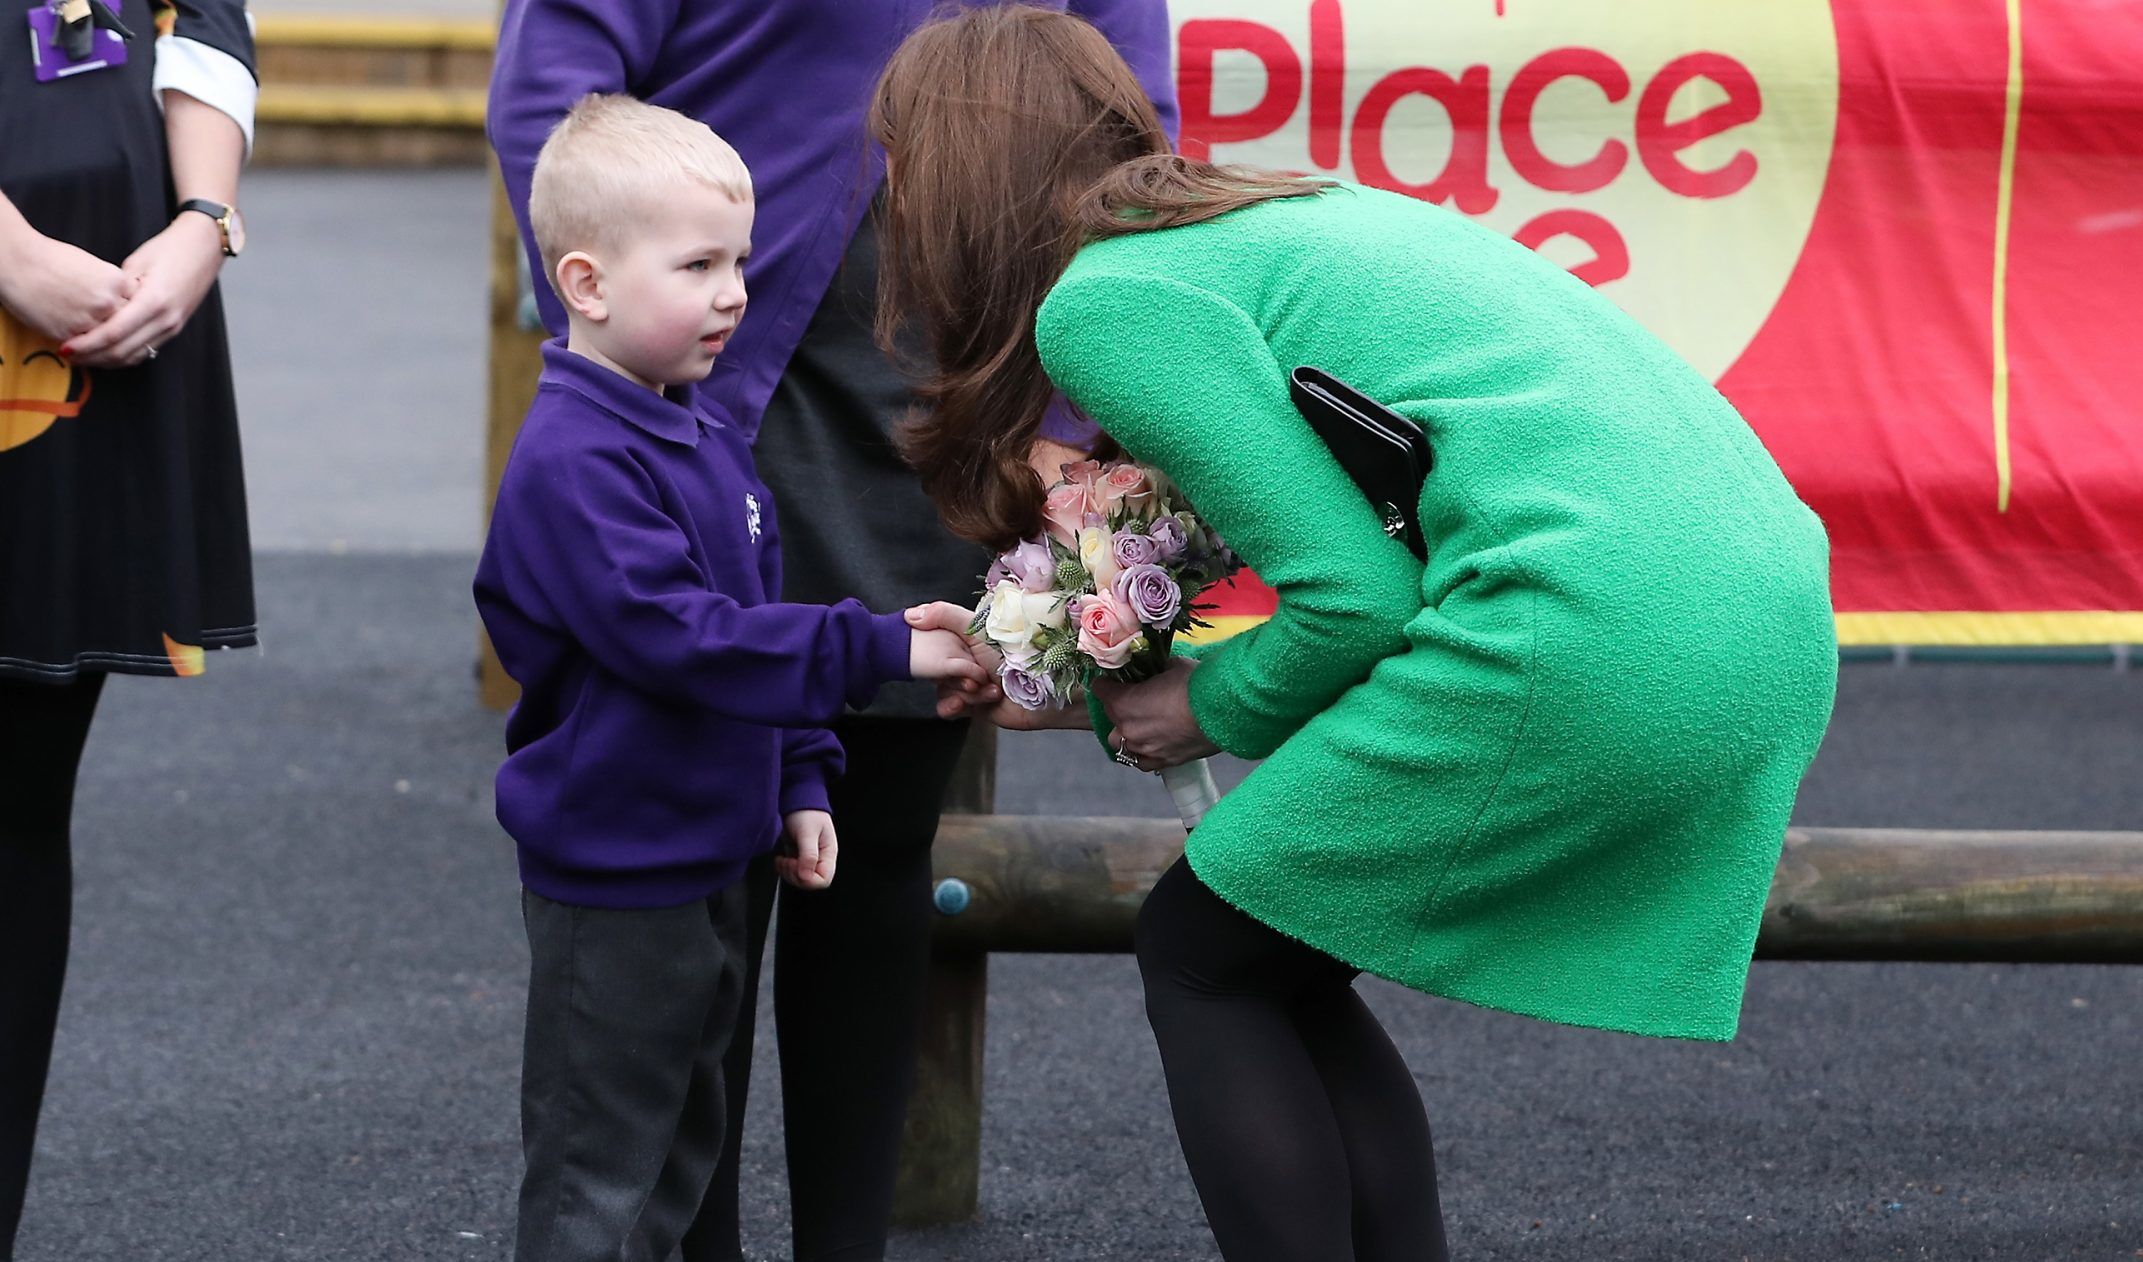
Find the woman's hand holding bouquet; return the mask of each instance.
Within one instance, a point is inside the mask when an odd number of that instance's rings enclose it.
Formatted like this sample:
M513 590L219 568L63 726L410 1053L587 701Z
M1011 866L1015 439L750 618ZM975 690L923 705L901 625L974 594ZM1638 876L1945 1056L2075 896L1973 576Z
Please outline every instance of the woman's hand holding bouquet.
M949 688L939 710L948 716L996 702L992 718L1009 727L1084 727L1070 707L1083 688L1135 684L1174 671L1187 676L1189 664L1172 666L1170 648L1177 635L1204 624L1197 614L1199 595L1240 568L1240 563L1159 471L1127 461L1086 461L1063 465L1064 478L1045 494L1045 533L998 556L985 579L982 601L966 628L977 660L995 670L995 689ZM1160 772L1168 780L1189 827L1216 798L1202 757L1184 766L1149 765L1119 742L1118 761L1138 769ZM918 611L920 625L943 625L943 609Z

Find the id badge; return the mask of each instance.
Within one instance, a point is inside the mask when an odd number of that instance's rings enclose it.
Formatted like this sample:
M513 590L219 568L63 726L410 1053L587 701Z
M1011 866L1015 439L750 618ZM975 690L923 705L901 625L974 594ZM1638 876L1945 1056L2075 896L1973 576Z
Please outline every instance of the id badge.
M69 60L57 40L59 16L50 5L40 3L28 11L32 60L36 81L42 83L123 65L127 63L127 43L117 32L100 28L93 30L90 55L78 61Z

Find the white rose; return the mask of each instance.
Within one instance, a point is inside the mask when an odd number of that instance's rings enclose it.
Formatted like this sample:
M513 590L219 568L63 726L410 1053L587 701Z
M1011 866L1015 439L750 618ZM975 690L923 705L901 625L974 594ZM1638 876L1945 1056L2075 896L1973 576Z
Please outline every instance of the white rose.
M1006 658L1021 666L1030 665L1038 653L1033 641L1045 631L1063 629L1067 624L1067 616L1060 598L1051 593L1027 593L1014 580L1002 580L991 594L985 628L986 634Z
M1087 527L1081 531L1078 540L1078 551L1081 562L1093 578L1097 591L1111 588L1121 571L1114 557L1113 545L1114 535L1107 527Z
M1026 616L1038 626L1051 630L1061 630L1069 625L1066 602L1059 594L1052 592L1032 593L1022 590L1021 595L1026 605Z

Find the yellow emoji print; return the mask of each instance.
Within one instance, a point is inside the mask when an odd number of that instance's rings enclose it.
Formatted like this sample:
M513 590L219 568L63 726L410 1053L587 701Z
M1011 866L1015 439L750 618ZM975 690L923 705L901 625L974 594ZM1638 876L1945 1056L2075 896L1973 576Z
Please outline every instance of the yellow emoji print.
M0 453L37 439L58 420L77 417L91 395L91 376L86 370L78 369L61 356L58 344L0 310Z

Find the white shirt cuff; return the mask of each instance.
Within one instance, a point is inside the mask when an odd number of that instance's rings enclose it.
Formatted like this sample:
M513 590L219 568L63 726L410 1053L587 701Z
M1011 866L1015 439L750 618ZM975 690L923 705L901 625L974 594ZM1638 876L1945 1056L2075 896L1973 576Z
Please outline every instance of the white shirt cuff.
M165 90L180 91L226 114L238 125L244 135L246 156L250 157L254 139L254 118L259 89L256 81L243 62L228 53L198 41L175 35L157 39L152 84L160 109Z

